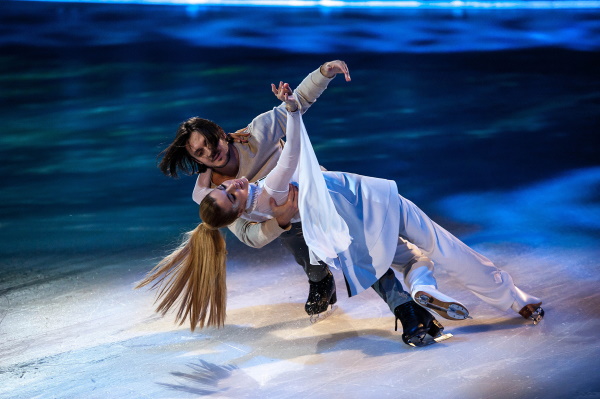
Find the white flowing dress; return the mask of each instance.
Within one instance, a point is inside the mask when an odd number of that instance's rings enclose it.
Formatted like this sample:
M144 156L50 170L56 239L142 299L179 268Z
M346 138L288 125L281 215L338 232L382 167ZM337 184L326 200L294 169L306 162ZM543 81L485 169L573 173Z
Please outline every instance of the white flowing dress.
M276 167L264 178L250 185L248 201L242 218L260 223L273 217L269 200L272 196L279 205L286 201L290 182L299 183L299 215L291 221L302 221L304 238L311 252L311 263L321 260L333 267L340 267L346 277L351 295L355 295L371 286L388 270L393 261L398 241L400 216L398 210L400 206L397 187L394 181L340 172L322 172L315 155L299 112L287 114L287 141Z

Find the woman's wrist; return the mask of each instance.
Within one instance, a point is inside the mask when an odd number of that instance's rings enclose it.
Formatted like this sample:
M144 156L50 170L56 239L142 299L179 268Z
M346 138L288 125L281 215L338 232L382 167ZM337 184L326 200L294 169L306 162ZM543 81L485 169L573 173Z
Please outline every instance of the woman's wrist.
M296 112L298 110L298 106L297 103L294 102L293 104L287 103L286 104L286 110L291 113Z

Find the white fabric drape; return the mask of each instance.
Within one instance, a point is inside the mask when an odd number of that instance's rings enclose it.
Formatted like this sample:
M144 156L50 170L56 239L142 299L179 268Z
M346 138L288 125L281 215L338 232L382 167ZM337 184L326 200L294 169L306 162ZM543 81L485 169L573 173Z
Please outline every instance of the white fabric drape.
M301 141L299 162L294 176L299 185L299 211L302 223L304 238L310 250L310 257L311 263L316 264L319 259L333 266L333 259L337 258L338 254L346 250L352 241L347 224L338 213L329 193L321 170L300 114L292 116L288 114L287 125L288 138L293 130L300 135Z

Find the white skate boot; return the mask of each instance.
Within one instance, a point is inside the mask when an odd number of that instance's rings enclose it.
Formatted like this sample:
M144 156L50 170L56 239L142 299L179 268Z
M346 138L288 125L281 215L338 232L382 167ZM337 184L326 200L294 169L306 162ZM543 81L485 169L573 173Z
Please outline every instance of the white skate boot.
M447 319L454 320L461 320L471 318L467 309L463 304L448 296L438 291L436 281L433 275L433 262L426 257L421 257L410 267L405 275L405 282L410 291L413 298L419 305L432 310L440 316Z
M540 322L543 318L545 314L544 310L541 306L542 302L539 298L527 294L515 286L514 288L517 298L513 303L511 307L513 310L520 314L523 318L532 320L534 325Z

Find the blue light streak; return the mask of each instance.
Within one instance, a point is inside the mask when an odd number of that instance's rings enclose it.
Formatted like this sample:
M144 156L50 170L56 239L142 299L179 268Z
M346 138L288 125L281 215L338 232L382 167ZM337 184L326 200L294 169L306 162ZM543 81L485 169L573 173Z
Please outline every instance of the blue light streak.
M368 9L380 8L397 9L487 9L492 10L521 9L591 9L600 8L600 1L591 0L587 1L572 1L568 0L548 1L462 1L458 0L452 1L351 1L329 0L87 0L83 1L79 0L17 0L21 1L44 2L79 3L133 4L170 5L230 6L243 7L303 7L308 8L312 7Z

